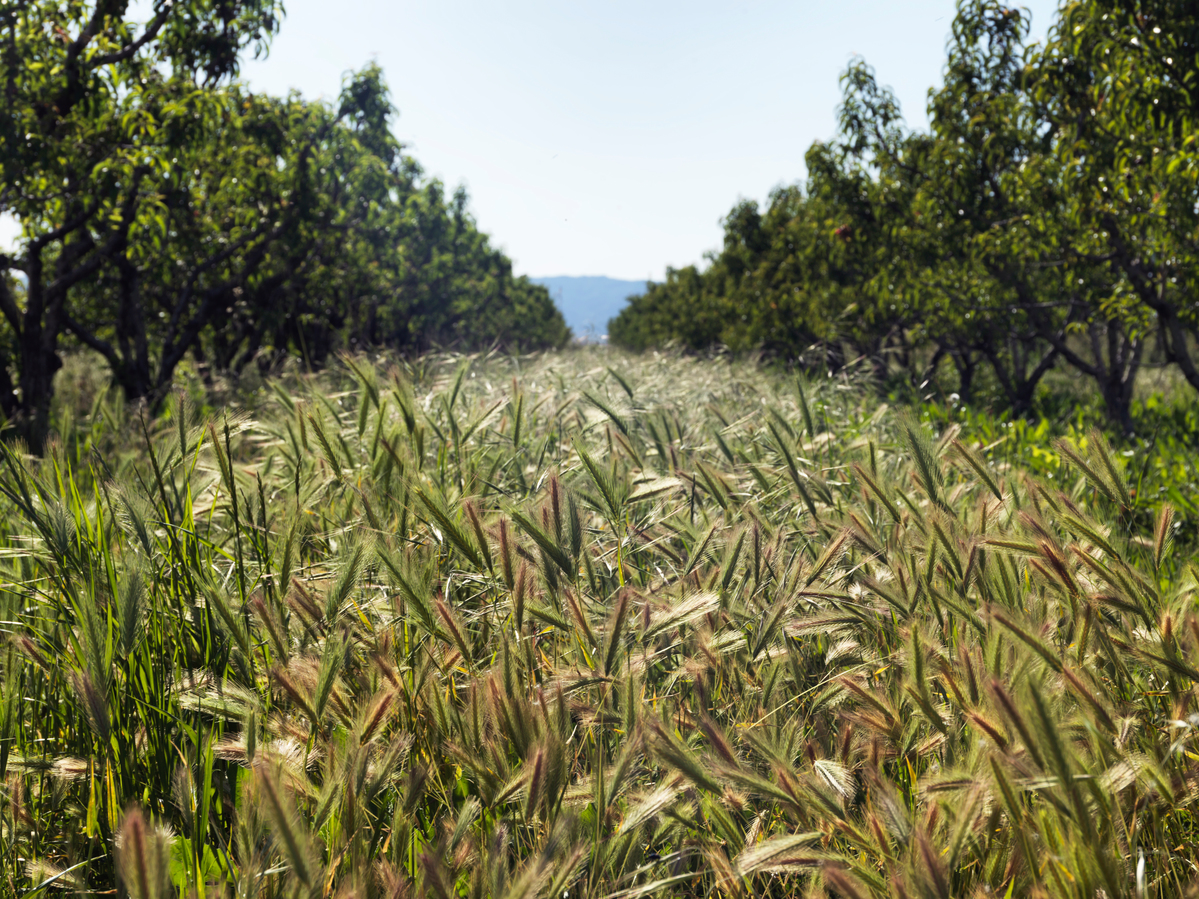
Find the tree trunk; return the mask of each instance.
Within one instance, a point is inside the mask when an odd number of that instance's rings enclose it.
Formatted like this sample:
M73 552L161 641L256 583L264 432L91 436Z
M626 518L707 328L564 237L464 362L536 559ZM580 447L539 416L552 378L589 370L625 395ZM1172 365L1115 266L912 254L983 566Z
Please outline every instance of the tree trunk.
M148 398L153 386L141 293L141 277L135 265L122 255L118 262L120 277L120 295L117 322L117 338L120 349L120 364L114 367L114 373L128 400Z
M1030 412L1037 387L1044 376L1053 366L1058 355L1057 349L1051 346L1029 372L1028 346L1030 339L1019 335L1009 335L1008 342L1010 365L1006 364L992 343L983 345L981 351L986 358L999 382L1013 414L1023 416Z
M979 361L968 349L952 352L951 356L958 374L959 381L958 390L959 402L964 405L972 402L973 392L973 382Z
M20 397L16 419L18 434L27 444L30 451L38 455L42 453L49 435L54 374L62 367L62 361L57 352L58 332L58 308L62 303L47 300L43 280L43 269L40 248L30 252L27 270L28 279L27 302L20 342Z
M210 390L214 388L215 384L212 374L211 366L205 353L201 340L197 338L191 348L192 355L199 375L206 389Z
M1110 323L1105 326L1107 340L1106 375L1101 384L1106 413L1113 424L1117 425L1125 436L1131 435L1134 429L1131 413L1131 405L1136 376L1139 370L1144 347L1144 340L1127 335L1122 329ZM1096 361L1101 364L1105 359L1101 354Z
M1067 343L1064 332L1048 336L1052 344L1057 348L1068 365L1094 381L1100 390L1108 419L1120 428L1124 435L1133 433L1131 410L1132 395L1144 348L1144 338L1130 336L1118 321L1092 321L1088 327L1091 360L1089 361Z
M942 360L949 354L949 350L942 344L938 343L931 359L923 371L919 376L919 381L913 381L917 386L917 390L922 390L926 384L932 384L933 388L939 390L939 386L936 382L937 376L937 370Z

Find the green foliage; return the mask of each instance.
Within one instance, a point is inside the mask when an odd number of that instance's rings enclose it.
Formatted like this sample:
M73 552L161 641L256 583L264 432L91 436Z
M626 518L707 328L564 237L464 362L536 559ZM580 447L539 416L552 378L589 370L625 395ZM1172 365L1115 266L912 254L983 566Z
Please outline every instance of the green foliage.
M961 397L979 395L1022 416L1033 412L1042 380L1060 366L1091 383L1113 427L1130 433L1137 378L1148 361L1175 366L1187 384L1199 388L1193 355L1199 332L1192 296L1199 227L1193 81L1181 60L1192 59L1199 26L1194 10L1171 4L1074 3L1064 7L1045 47L1025 45L1027 14L990 0L961 0L948 43L943 87L929 93L927 132L905 129L897 101L864 62L854 62L844 75L839 134L832 141L811 146L805 184L774 191L764 214L754 203L739 203L725 220L725 245L704 270L674 271L635 300L609 326L614 343L633 349L674 341L693 350L758 349L789 362L836 370L847 361L866 358L884 384L897 374L922 387L948 362Z
M496 346L516 351L562 346L571 335L545 290L512 273L510 261L475 227L461 189L448 199L441 183L428 179L391 133L394 113L381 71L372 64L348 77L336 104L258 95L234 80L242 50L264 53L282 10L263 0L154 2L149 23L138 25L126 3L41 0L0 9L0 76L9 112L0 125L0 212L17 217L23 232L16 255L0 257L0 412L35 449L46 440L54 377L65 349L81 345L103 356L127 400L147 399L156 410L169 392L177 367L188 355L210 376L242 372L255 359L265 368L294 353L316 368L338 352L380 346L417 351L436 346Z
M1087 431L1055 443L1052 425L1000 424L968 409L929 423L881 407L869 385L838 376L797 385L746 363L588 351L520 358L428 356L383 371L361 356L318 375L284 375L244 408L204 418L180 395L154 424L129 417L117 397L100 397L41 459L6 450L0 475L0 614L8 633L0 658L0 860L6 895L54 887L146 897L232 891L233 895L674 896L1179 896L1195 888L1199 646L1192 482L1173 484L1187 505L1165 503L1154 468L1168 469L1194 413L1152 449L1126 456Z

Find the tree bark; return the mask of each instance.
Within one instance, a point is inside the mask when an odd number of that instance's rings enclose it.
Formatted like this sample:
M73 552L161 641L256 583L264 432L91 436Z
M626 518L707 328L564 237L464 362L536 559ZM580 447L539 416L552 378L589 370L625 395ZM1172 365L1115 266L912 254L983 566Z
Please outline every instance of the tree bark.
M47 300L44 279L41 246L30 249L26 271L28 276L27 301L20 338L20 374L19 381L20 397L15 418L18 433L33 453L40 455L48 438L54 375L63 364L57 352L58 339L55 303Z
M950 354L958 374L959 382L957 391L960 403L966 404L972 401L973 395L973 383L979 360L973 356L970 349L953 351Z

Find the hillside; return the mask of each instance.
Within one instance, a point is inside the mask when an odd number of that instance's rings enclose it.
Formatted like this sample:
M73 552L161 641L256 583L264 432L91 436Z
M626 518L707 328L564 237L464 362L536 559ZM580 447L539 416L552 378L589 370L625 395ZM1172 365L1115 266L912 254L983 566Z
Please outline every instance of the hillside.
M0 476L0 615L10 633L0 660L0 863L7 896L63 885L74 892L160 899L185 893L248 896L653 896L877 897L1186 895L1199 860L1195 708L1199 655L1193 528L1157 499L1156 466L1112 452L1096 433L1056 444L1043 429L1008 427L997 441L985 422L900 415L849 378L797 382L744 363L592 349L520 358L429 357L378 369L364 358L316 375L288 374L242 393L240 404L201 413L183 391L156 423L107 395L82 397L43 461L4 448Z
M595 341L606 335L608 321L620 313L625 306L628 296L644 293L650 282L622 280L599 276L560 276L529 279L534 283L546 287L576 338Z

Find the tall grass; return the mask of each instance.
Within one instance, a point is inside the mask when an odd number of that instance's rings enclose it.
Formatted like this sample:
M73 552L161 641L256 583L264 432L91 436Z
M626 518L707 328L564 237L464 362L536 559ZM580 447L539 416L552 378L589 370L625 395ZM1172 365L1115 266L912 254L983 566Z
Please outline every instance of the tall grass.
M5 450L0 659L0 889L5 893L282 896L963 896L1180 896L1196 888L1199 780L1199 621L1194 564L1175 553L1172 507L1147 508L1129 484L1133 460L1113 453L1099 436L1048 448L1061 463L1052 481L1000 463L949 428L938 435L844 381L795 382L738 364L584 351L525 359L431 357L396 368L357 358L335 373L279 378L246 409L202 416L181 396L159 423L110 407L39 461Z

